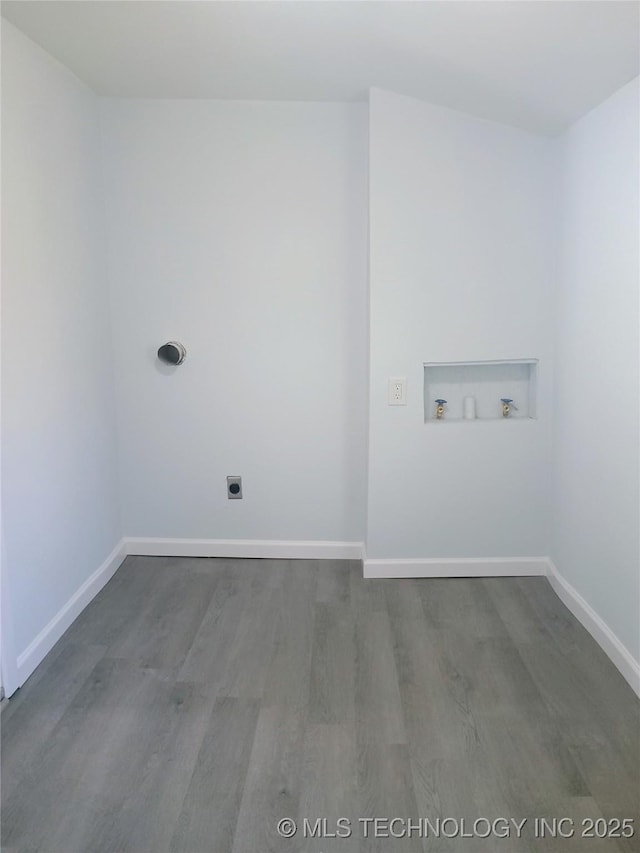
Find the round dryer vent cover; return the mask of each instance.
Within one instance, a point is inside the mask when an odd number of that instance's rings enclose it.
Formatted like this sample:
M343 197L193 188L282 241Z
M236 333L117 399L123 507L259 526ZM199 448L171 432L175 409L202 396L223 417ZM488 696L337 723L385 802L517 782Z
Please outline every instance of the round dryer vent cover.
M186 357L186 349L181 343L172 341L161 346L158 350L157 354L159 359L164 362L173 365L179 365L183 363Z

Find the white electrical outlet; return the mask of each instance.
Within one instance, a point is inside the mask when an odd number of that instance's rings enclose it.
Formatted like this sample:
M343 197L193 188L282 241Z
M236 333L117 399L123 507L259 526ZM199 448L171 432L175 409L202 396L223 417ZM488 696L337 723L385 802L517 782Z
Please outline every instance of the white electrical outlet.
M389 379L388 390L388 405L406 405L406 378L402 377L394 377Z

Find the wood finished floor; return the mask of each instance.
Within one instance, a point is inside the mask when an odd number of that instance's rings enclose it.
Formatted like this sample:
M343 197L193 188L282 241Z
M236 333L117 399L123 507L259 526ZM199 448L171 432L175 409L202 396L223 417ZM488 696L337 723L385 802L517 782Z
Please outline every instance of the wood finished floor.
M613 665L557 598L544 579L363 580L360 565L352 562L129 558L2 713L2 850L74 853L191 851L195 853L366 853L572 851L640 851L640 704ZM364 838L358 818L467 818L467 829L475 817L529 819L520 838ZM352 820L352 838L280 838L275 825L283 818L328 818L328 830L340 816ZM637 834L628 841L580 838L582 819L635 818ZM534 838L535 816L573 818L577 836L567 840Z

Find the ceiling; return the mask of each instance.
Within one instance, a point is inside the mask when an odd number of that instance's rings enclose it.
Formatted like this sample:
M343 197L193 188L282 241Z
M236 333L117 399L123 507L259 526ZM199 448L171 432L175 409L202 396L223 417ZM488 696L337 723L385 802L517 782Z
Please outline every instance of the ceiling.
M99 94L120 97L341 101L364 100L370 86L388 89L540 133L557 134L639 73L640 3L609 0L442 0L367 2L336 0L291 0L270 2L237 0L3 0L2 15L66 65Z

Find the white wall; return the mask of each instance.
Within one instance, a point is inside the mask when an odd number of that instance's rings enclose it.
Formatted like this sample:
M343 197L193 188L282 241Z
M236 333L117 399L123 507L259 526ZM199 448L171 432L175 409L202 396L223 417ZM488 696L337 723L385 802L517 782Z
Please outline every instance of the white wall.
M557 568L635 655L638 648L638 239L638 125L637 80L581 121L559 142L374 89L368 119L364 105L182 101L102 101L100 140L97 99L64 68L3 22L2 484L4 551L18 656L69 601L125 534L140 537L359 541L365 537L369 558L536 557L552 553ZM539 358L537 420L424 425L422 362ZM160 366L154 352L166 339L182 340L189 353L179 369ZM386 405L388 377L408 377L408 406ZM226 501L225 475L244 476L244 501ZM558 292L559 205L562 209L561 286Z
M9 575L14 628L13 646L18 657L112 551L120 537L117 503L115 427L110 332L104 260L99 159L99 120L96 97L68 71L3 20L2 29L2 297L2 457L3 567Z
M373 90L370 102L370 372L371 376L367 554L369 558L524 557L548 555L550 462L555 221L552 191L554 179L553 141L396 94ZM538 420L425 424L423 416L423 362L511 359L539 358ZM408 404L404 408L387 406L387 379L395 375L408 377Z
M639 241L639 139L638 80L634 80L577 123L561 139L563 216L560 290L557 321L558 333L554 462L555 484L553 559L559 571L589 603L638 661L640 649L638 609L640 601L639 538L640 506L639 498L640 432L638 367L639 363L638 335Z
M121 499L124 531L130 536L244 539L363 540L366 452L367 219L367 130L365 105L237 102L110 100L102 104L117 377ZM180 368L162 368L155 356L158 346L171 338L185 343L188 360ZM227 501L225 477L229 474L243 476L244 500Z

